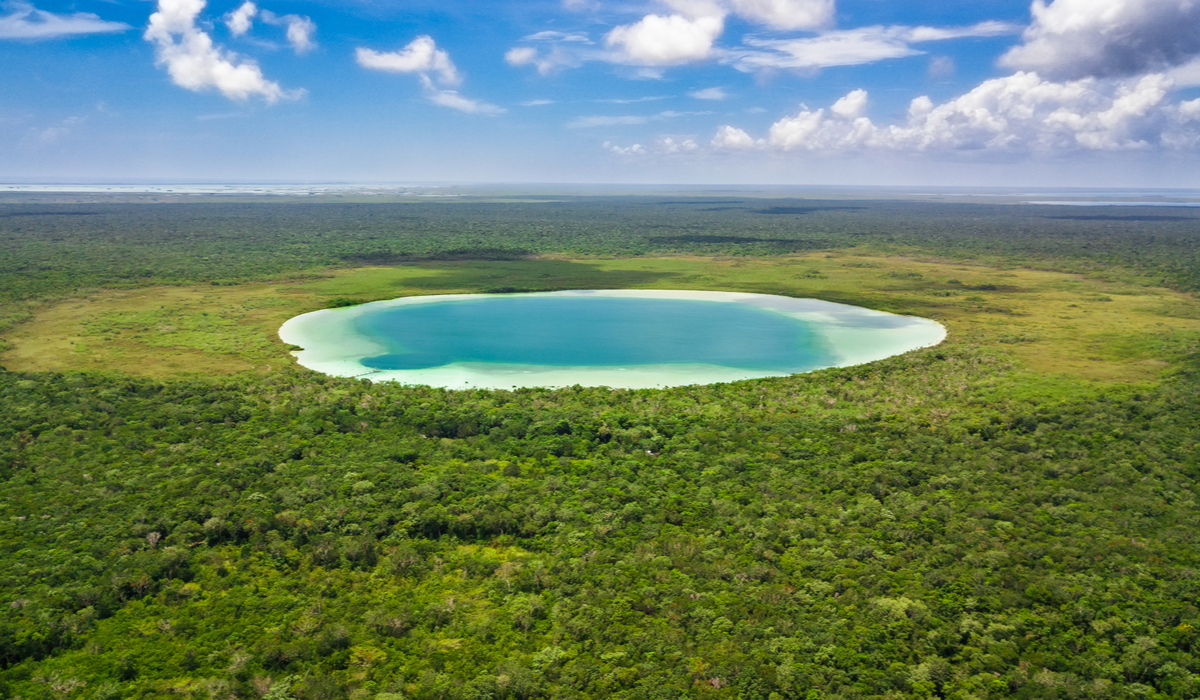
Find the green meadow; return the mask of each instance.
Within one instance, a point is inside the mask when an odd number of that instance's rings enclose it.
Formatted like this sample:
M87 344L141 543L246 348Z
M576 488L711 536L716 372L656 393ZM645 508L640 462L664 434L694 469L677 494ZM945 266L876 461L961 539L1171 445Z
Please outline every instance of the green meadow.
M275 334L282 322L300 313L336 305L427 294L633 288L738 291L822 299L937 320L950 328L949 342L987 345L1011 354L1023 365L1042 373L1064 373L1095 380L1122 382L1152 380L1170 360L1188 353L1200 332L1199 307L1191 296L1165 288L1020 267L957 263L910 257L884 256L856 250L833 250L814 254L744 258L682 256L602 259L536 259L509 261L435 262L329 270L318 279L302 282L103 291L39 308L32 321L6 336L14 348L0 358L10 369L114 369L153 377L192 372L235 372L286 366L291 359Z

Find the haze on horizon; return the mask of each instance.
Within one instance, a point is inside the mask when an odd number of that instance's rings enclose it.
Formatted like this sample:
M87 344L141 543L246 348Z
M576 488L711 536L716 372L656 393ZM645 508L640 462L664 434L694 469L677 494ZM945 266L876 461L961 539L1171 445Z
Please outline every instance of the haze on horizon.
M16 1L0 5L0 60L9 68L0 102L0 178L11 180L299 180L626 183L705 183L1200 188L1194 163L1200 143L1200 3L1184 0L1106 0L886 2L875 0L533 0L529 2L260 0Z

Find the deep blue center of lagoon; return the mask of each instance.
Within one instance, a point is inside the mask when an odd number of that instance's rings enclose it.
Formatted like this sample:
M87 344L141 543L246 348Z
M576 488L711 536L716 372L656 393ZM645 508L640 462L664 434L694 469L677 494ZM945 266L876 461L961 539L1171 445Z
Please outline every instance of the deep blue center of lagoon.
M791 373L831 364L832 350L804 322L781 314L743 304L688 300L575 296L567 297L511 296L393 306L364 314L355 320L358 332L387 348L387 353L361 360L366 367L384 370L428 369L455 363L480 363L604 367L659 364L700 363L751 370Z

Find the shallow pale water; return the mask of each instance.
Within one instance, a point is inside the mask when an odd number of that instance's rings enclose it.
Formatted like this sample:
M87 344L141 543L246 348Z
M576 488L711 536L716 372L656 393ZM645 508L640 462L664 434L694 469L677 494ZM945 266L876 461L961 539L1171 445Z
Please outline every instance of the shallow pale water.
M301 366L337 376L360 376L452 388L586 385L636 388L718 382L790 374L870 361L940 342L946 331L935 322L816 300L739 293L644 290L609 290L501 295L447 295L406 298L310 313L289 320L280 330L282 340L305 348L295 353Z

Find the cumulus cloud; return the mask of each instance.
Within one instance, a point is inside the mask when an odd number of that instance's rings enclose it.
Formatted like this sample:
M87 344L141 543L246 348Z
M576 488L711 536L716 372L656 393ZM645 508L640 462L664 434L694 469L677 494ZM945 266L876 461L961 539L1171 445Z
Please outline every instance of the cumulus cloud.
M205 4L205 0L159 0L157 10L151 17L143 38L155 45L158 65L165 66L174 83L188 90L197 91L214 88L230 99L243 100L258 95L271 104L281 99L294 99L304 95L304 90L285 91L275 82L266 79L257 65L249 59L242 60L235 54L216 47L208 34L197 26L196 21Z
M57 14L37 9L31 4L23 2L5 3L10 12L0 17L0 39L24 39L28 40L49 39L92 34L121 32L131 29L130 25L119 22L106 21L91 13L79 12L71 14Z
M423 78L425 82L432 83L432 75L442 84L453 86L461 83L461 77L447 52L437 48L433 39L426 34L416 38L401 50L392 52L378 52L371 49L360 47L356 49L356 59L359 65L365 68L389 72L415 74Z
M777 29L784 30L811 29L826 26L832 21L834 14L834 0L732 0L732 10L745 19Z
M720 101L727 99L730 96L725 92L723 88L717 87L700 89L689 92L690 96L696 99Z
M506 112L503 108L483 101L467 98L451 88L461 84L462 78L447 52L437 48L435 41L427 35L421 35L399 51L389 52L380 52L361 47L356 49L356 59L359 65L365 68L387 72L413 74L418 77L429 101L434 104L458 110L466 113L492 115Z
M317 46L312 38L316 30L316 25L310 18L293 14L279 16L269 11L263 10L261 14L263 21L274 26L281 26L285 28L286 38L293 49L297 54L306 53Z
M966 27L939 28L935 27L875 26L825 32L813 37L785 39L766 39L751 37L746 41L750 48L731 51L729 58L738 69L748 72L768 68L811 70L829 67L859 65L917 55L925 53L911 44L959 38L994 36L1016 33L1019 29L1013 25L997 22L986 22Z
M890 127L879 134L884 145L915 148L1068 150L1080 148L1106 150L1146 148L1161 140L1161 116L1171 108L1163 103L1172 84L1164 75L1151 75L1135 81L1100 81L1092 78L1066 82L1054 82L1043 79L1035 73L1019 72L1012 76L986 81L970 92L937 107L926 98L913 101L908 125Z
M860 89L856 89L840 99L831 107L831 111L838 116L847 119L854 119L860 117L865 110L868 102L868 94L866 90Z
M937 106L927 96L914 99L909 107L907 123L879 127L863 114L869 98L865 91L857 90L840 99L829 110L804 108L774 123L762 143L780 151L827 151L853 149L1038 151L1119 150L1195 147L1200 139L1200 100L1173 104L1167 99L1173 85L1169 77L1159 73L1126 80L1088 78L1060 83L1041 78L1035 73L1019 72L1011 76L986 81L968 93ZM758 143L742 130L723 125L713 139L714 148L749 148Z
M687 153L696 151L700 148L693 139L687 138L678 141L670 137L665 137L658 140L656 144L656 149L663 154Z
M505 61L511 65L516 66L525 65L535 61L538 54L537 49L532 47L514 47L505 53Z
M248 0L235 10L227 14L225 18L225 23L231 34L235 36L240 36L245 34L252 27L253 19L259 11L254 2Z
M868 144L877 131L867 117L850 118L832 110L828 117L824 109L812 111L803 106L797 115L779 120L770 127L767 142L772 147L786 151L799 149L816 150L833 150L857 147ZM848 96L837 103L844 106L844 101L852 96Z
M626 148L607 141L602 144L603 148L611 153L621 156L643 156L653 154L667 156L697 152L701 147L691 138L662 137L657 139L652 146L648 147L636 143Z
M241 36L247 33L252 26L254 17L258 16L267 24L284 27L287 40L297 54L305 53L313 49L316 45L312 38L317 26L310 18L292 14L279 16L268 10L260 10L252 0L247 0L242 5L225 16L225 24L233 36Z
M1162 70L1185 63L1200 53L1200 3L1195 0L1055 0L1048 6L1044 0L1034 0L1032 7L1033 22L1024 33L1024 42L1000 57L1001 66L1037 71L1052 78L1076 79L1091 76L1101 77L1124 76Z
M616 50L621 58L631 63L655 66L674 65L707 59L710 55L715 41L724 30L724 14L703 15L692 17L676 14L666 16L651 14L634 24L619 26L610 31L605 37L605 45Z
M722 125L717 131L710 144L715 149L743 150L755 148L761 146L762 142L754 139L744 130L728 125Z
M614 154L622 156L632 156L643 155L647 153L646 149L640 144L636 144L626 147L622 147L607 141L602 144L603 148Z
M542 75L593 60L640 67L639 77L661 78L663 68L717 59L725 61L744 71L785 68L809 70L832 66L856 65L921 54L912 44L961 38L1018 34L1022 27L994 20L964 27L876 26L844 30L826 30L834 15L834 0L659 0L670 12L647 14L635 22L616 26L604 36L605 50L590 47L591 41L585 34L545 31L523 37L522 42L554 44L553 50L545 51L523 45L510 50L505 58L512 66L534 65ZM777 39L751 36L745 39L747 46L731 49L720 48L717 44L731 15L777 30L817 30L817 36Z

